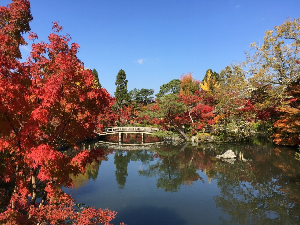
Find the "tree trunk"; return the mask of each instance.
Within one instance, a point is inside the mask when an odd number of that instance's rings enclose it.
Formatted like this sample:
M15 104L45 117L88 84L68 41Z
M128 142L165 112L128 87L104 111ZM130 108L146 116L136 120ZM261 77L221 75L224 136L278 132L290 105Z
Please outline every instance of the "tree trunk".
M170 121L171 123L179 133L183 136L186 141L189 139L182 129L175 124L171 118Z
M194 126L194 122L190 113L190 110L188 110L188 113L192 123Z
M16 193L17 194L18 187L17 186L17 181L15 181L15 184L14 189L12 195L13 197ZM17 164L16 166L16 170L15 175L17 180L18 173L19 171L19 167ZM13 199L11 202L11 208L14 209L15 209L15 202Z
M32 182L32 195L31 204L34 205L35 205L37 193L36 190L36 185L37 187L36 182L36 169L33 169Z

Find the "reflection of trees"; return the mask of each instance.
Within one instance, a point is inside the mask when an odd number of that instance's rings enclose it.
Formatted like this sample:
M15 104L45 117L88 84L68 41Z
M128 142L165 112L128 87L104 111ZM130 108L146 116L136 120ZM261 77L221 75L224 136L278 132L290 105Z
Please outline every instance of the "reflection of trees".
M255 184L251 184L247 182L231 181L229 185L226 176L218 177L218 185L221 190L221 196L215 196L214 200L215 200L217 207L222 207L222 211L223 211L231 215L231 217L228 224L273 224L275 218L277 224L295 224L295 222L299 220L299 215L295 214L293 206L282 192L278 191L278 187L276 182L268 182Z
M261 146L245 145L221 145L209 148L202 147L198 148L189 147L183 148L172 146L164 146L161 148L151 149L156 151L155 157L158 159L153 164L149 164L147 168L139 172L139 174L148 177L157 177L157 187L168 191L175 192L179 190L182 184L191 184L196 181L202 179L197 172L199 170L205 171L209 180L213 179L217 181L217 184L220 190L220 195L214 197L217 207L221 207L223 212L227 213L232 217L227 221L223 220L224 224L298 224L300 213L300 182L299 163L294 157L294 152L287 149L279 148L272 149L272 147L261 142ZM230 148L239 156L243 155L243 158L237 157L233 165L224 161L216 159L215 156L222 153Z
M17 210L6 218L3 214L7 212L12 196L16 189L15 179L11 179L9 182L4 181L3 171L7 165L6 163L11 159L0 152L0 215L2 222L1 224L39 224L40 221L46 220L40 224L59 224L72 222L81 224L80 219L87 221L104 221L105 217L109 218L115 213L111 213L107 209L103 210L94 210L91 206L90 208L80 207L74 207L75 202L70 195L63 192L62 187L70 187L74 184L77 188L82 180L87 180L90 178L96 179L101 160L105 159L105 152L101 149L92 149L89 151L80 151L79 147L72 150L64 151L67 152L61 154L62 161L59 157L54 162L49 161L48 165L51 181L49 185L43 179L35 179L31 178L30 180L34 185L28 187L28 192L33 194L25 199L22 203L26 204L27 207L33 207L33 204L29 204L31 199L36 196L36 211L31 211L26 214L25 210L19 212L19 218L15 219L14 214L18 214ZM36 219L30 219L32 215L36 216ZM22 174L24 180L29 178L27 178ZM89 215L88 219L84 218ZM71 156L75 154L75 158ZM77 220L77 215L80 216Z
M69 175L69 176L72 180L75 188L78 188L84 185L88 185L87 184L90 179L92 179L95 181L98 175L99 168L101 164L101 161L95 161L91 163L86 165L84 174L83 172L75 176L72 174Z
M154 155L147 151L121 151L117 150L115 153L114 158L114 162L116 167L115 176L116 174L116 179L120 189L123 189L126 183L126 178L128 175L127 170L128 164L130 160L135 161L140 161L145 163L149 163L149 161L153 161L154 160L153 156Z
M124 188L126 181L126 177L128 176L127 169L128 163L130 162L130 158L131 152L127 151L128 152L122 151L116 151L114 157L114 162L116 166L116 170L115 172L117 183L119 184L119 188L122 189Z
M166 191L175 192L179 190L182 184L191 184L199 179L203 180L202 179L197 172L197 168L194 163L194 162L197 157L193 157L198 154L184 147L176 146L164 146L160 148L151 149L156 151L156 157L160 160L157 160L155 164L149 165L147 169L140 171L139 170L139 174L147 177L158 177L157 182L157 188L161 188Z
M154 161L154 153L153 151L141 150L139 151L133 151L131 152L131 156L130 156L132 161L140 161L145 164L149 164L149 162Z
M220 196L214 196L217 207L221 207L223 211L231 215L231 219L223 224L298 224L300 213L299 200L299 183L297 186L296 181L299 180L299 172L295 169L299 167L299 163L293 158L293 153L285 149L283 153L278 148L271 150L265 146L260 147L258 146L252 147L250 145L243 149L238 149L244 152L245 157L252 160L245 162L236 160L234 164L219 161L214 164L214 167L207 170L207 175L217 180L217 184L220 189ZM296 185L298 189L294 189ZM296 196L298 198L291 199Z
M99 169L101 164L102 160L107 160L107 155L112 154L112 150L107 149L107 147L106 146L102 146L103 154L101 157L94 156L94 160L90 163L88 163L85 167L84 172L80 173L79 173L75 175L72 173L69 174L69 178L71 179L73 183L75 188L78 188L84 185L88 185L87 184L90 179L92 179L95 181L98 176ZM95 151L95 147L96 147L93 142L89 142L86 147L90 147L92 149L91 153ZM76 152L74 149L73 150L69 150L68 154L71 155L75 154Z
M141 161L145 169L138 171L140 175L148 177L156 177L156 182L157 188L161 188L166 191L175 192L179 190L182 185L190 185L195 182L202 179L198 173L200 170L205 172L209 180L216 180L221 194L214 197L216 206L221 208L221 210L231 216L228 221L223 220L224 224L298 224L300 213L300 182L299 161L294 159L294 152L284 148L275 148L260 142L260 146L248 144L222 145L217 145L192 147L172 146L164 145L160 147L154 147L149 151L116 152L115 158L116 168L116 175L121 176L116 178L120 186L125 185L127 174L127 168L129 161ZM224 153L227 149L232 149L238 156L241 152L246 161L238 157L233 164L215 158L216 155Z
M183 177L182 177L180 172L178 168L178 161L173 157L165 157L163 161L159 161L155 164L148 167L148 169L141 171L139 171L139 174L147 177L160 176L157 180L157 188L162 188L166 191L174 192L178 191L179 186L182 184Z

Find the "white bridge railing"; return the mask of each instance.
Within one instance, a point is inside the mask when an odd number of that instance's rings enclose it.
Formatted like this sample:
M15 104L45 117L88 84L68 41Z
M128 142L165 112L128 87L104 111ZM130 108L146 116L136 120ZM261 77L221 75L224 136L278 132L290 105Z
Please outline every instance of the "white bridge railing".
M105 128L102 134L102 135L118 133L150 133L148 134L153 133L160 130L158 128L144 127L112 127L108 128Z

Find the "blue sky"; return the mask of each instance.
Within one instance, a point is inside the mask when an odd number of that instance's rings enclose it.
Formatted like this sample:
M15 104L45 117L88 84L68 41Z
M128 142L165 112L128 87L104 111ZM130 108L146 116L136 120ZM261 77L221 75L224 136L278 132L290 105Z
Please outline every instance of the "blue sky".
M58 21L64 28L63 32L71 35L72 41L77 43L81 46L78 56L84 63L87 68L98 70L100 83L113 95L115 90L115 82L118 71L122 69L126 72L128 83L128 90L145 88L152 89L157 93L161 85L167 83L173 79L179 79L182 74L191 72L195 79L202 80L208 68L219 73L225 67L235 61L240 62L245 60L245 51L249 50L250 43L263 41L264 33L267 29L272 30L275 26L280 25L288 18L295 18L300 17L300 0L294 0L150 0L88 0L84 1L74 0L30 0L33 19L31 24L32 31L37 33L40 41L47 41L47 37L51 31L52 21ZM5 6L12 1L6 0L1 0L0 5ZM27 54L28 48L24 48L23 53Z

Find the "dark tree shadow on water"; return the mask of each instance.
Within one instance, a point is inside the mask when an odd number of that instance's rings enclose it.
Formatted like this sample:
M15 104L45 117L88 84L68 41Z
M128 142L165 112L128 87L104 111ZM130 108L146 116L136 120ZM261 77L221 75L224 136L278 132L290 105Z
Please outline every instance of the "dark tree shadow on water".
M179 217L179 216L174 210L166 208L162 208L151 206L142 206L140 207L130 207L118 212L115 219L111 222L115 225L121 223L119 222L123 222L128 225L162 225L184 225L188 223L184 220L185 219Z

